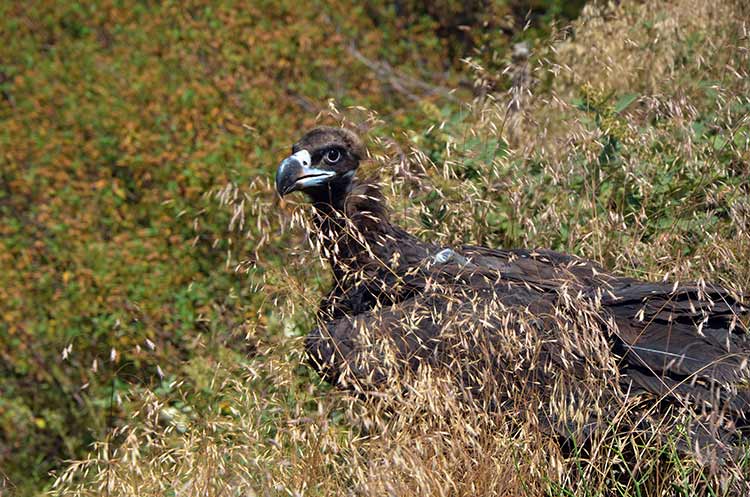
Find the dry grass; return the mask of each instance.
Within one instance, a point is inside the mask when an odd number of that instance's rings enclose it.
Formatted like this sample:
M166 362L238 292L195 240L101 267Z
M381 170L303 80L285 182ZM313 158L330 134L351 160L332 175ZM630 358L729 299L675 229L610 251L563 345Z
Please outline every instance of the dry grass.
M470 241L491 246L543 246L561 248L597 260L618 271L649 279L713 279L737 290L750 288L750 204L747 191L749 110L747 8L736 2L675 1L589 8L574 27L575 35L554 44L537 59L512 67L518 84L509 94L488 94L446 117L437 108L434 128L392 140L372 137L370 169L379 169L399 223L444 245ZM745 461L729 461L720 468L682 450L680 428L695 422L696 415L685 409L670 423L656 421L637 431L628 430L633 415L643 415L639 403L622 402L584 447L564 448L542 428L535 414L546 408L579 430L588 420L581 412L607 411L618 373L592 318L597 309L561 309L560 323L575 351L587 343L585 388L574 402L564 370L544 393L527 386L524 373L545 337L519 331L520 316L502 329L504 362L520 366L497 378L484 378L501 391L514 393L502 410L486 410L480 402L468 402L452 374L426 368L363 399L325 386L305 367L301 340L291 337L309 330L318 299L305 285L323 272L314 251L283 253L293 267L253 276L267 295L272 318L247 323L244 330L259 352L248 364L221 368L216 373L215 402L198 415L177 414L155 396L141 399L143 408L84 461L74 462L59 478L54 492L61 495L220 496L283 495L592 495L651 496L674 495L741 495L748 490ZM242 233L245 222L269 227L266 218L280 214L267 193L270 186L261 180L251 192L230 187L219 196L234 212L231 230ZM475 346L469 320L453 326L464 331L455 350ZM301 203L288 218L303 225L310 212ZM241 267L256 267L265 256L260 252ZM479 84L492 78L475 65ZM352 109L346 116L364 123L361 112ZM485 311L472 304L463 318ZM325 119L344 120L337 111Z

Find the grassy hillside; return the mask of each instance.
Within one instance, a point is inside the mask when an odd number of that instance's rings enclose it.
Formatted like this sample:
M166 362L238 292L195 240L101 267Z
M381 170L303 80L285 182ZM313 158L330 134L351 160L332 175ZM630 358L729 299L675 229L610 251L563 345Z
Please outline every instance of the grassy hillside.
M326 387L305 367L299 338L309 329L328 274L292 219L306 211L300 198L279 204L269 180L292 140L315 122L349 122L367 133L373 159L366 167L381 174L400 222L422 236L447 244L462 241L498 246L545 246L591 257L620 272L650 279L713 279L737 289L750 289L749 129L747 7L741 2L674 1L586 8L572 28L557 33L548 26L553 15L576 16L559 2L534 2L530 30L522 31L528 3L422 3L328 2L303 10L294 2L157 4L131 3L3 5L0 56L0 231L0 469L10 491L31 496L50 482L47 471L58 469L57 492L71 495L255 495L418 494L597 495L606 489L625 495L684 495L721 489L717 477L694 462L645 457L639 474L617 477L617 447L594 461L564 460L556 446L532 433L512 438L503 419L483 420L444 397L429 396L367 404ZM510 47L521 38L531 39L531 59Z
M156 389L168 397L167 380L190 378L200 382L224 353L232 364L258 353L239 328L251 317L261 325L276 316L261 305L267 296L233 268L238 257L263 251L264 265L279 267L291 238L279 234L279 221L265 212L255 212L247 234L229 236L226 228L231 214L205 195L234 181L252 195L246 207L272 206L275 194L267 187L276 162L297 132L312 124L330 97L342 105L362 105L385 113L392 129L424 122L421 102L440 101L446 90L466 79L458 56L466 52L489 53L508 45L522 15L507 2L493 2L490 9L443 2L454 15L440 19L418 2L402 3L399 9L361 2L320 2L300 11L297 2L4 2L0 7L0 240L0 469L6 486L22 495L49 484L48 470L60 467L61 460L82 457L94 441L106 439L111 428L130 418L130 397L138 398L145 389ZM460 35L457 22L491 25L500 18L507 33L492 37L491 44L478 35ZM535 26L544 27L560 2L536 2ZM190 358L205 362L205 368L183 365Z

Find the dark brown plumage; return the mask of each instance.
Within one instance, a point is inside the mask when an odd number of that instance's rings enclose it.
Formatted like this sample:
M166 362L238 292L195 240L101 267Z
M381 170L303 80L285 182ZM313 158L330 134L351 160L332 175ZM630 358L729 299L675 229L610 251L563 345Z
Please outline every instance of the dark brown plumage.
M314 205L314 233L333 270L335 284L319 311L321 325L308 336L306 344L311 363L328 381L364 392L428 365L452 372L469 396L493 408L520 410L519 397L537 404L540 424L561 435L586 434L594 427L608 424L625 404L643 406L630 414L632 425L641 425L658 413L690 412L693 439L721 443L750 415L748 306L727 289L706 283L653 283L613 275L591 261L547 250L499 250L475 246L445 248L420 240L392 224L377 184L353 176L365 152L357 135L340 128L315 128L293 146L293 155L280 164L276 186L281 195L297 190L306 192ZM584 415L565 412L577 406Z

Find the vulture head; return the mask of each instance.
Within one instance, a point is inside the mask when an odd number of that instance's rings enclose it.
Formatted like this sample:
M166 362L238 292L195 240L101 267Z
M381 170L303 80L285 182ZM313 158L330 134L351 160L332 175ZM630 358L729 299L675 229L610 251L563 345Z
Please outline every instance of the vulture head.
M350 187L352 179L364 154L364 147L360 139L352 132L346 129L330 127L317 127L307 133L292 146L292 154L281 162L276 173L276 190L282 196L297 191L306 192L313 202L323 202L330 203L344 196Z

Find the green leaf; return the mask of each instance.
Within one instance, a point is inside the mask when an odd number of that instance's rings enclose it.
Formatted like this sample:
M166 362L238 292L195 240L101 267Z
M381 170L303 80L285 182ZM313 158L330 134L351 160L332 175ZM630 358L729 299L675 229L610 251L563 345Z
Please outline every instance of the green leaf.
M619 98L614 107L614 111L618 114L622 112L627 108L635 101L639 98L639 95L635 93L630 93L624 95Z

